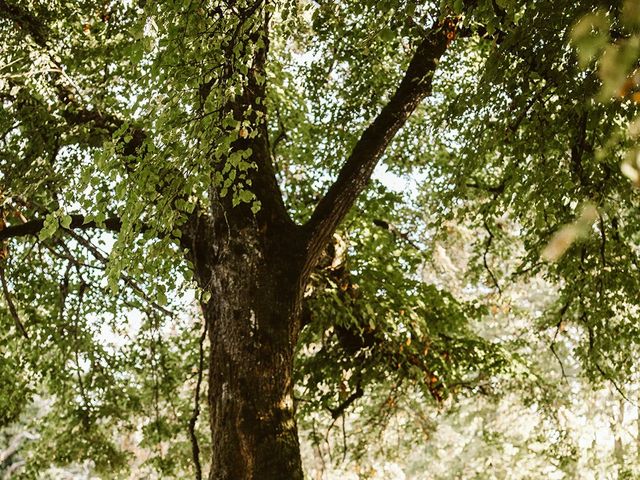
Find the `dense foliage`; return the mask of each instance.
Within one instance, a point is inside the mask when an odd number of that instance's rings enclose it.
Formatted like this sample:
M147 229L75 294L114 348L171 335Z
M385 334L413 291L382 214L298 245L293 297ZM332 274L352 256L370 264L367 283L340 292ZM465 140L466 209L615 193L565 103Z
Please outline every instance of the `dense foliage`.
M388 102L420 42L432 29L445 29L449 45L434 74L432 94L421 103L387 148L370 185L333 236L305 289L302 330L296 354L296 404L304 444L329 442L321 433L357 407L351 456L364 458L393 418L401 418L407 439L438 429L423 413L483 399L520 395L526 405L541 403L549 417L560 394L546 361L570 362L574 371L596 382L609 381L621 396L636 375L639 350L637 174L638 14L635 3L555 0L345 1L40 1L0 0L0 275L4 294L0 303L0 426L10 433L22 429L34 433L19 451L26 463L15 472L32 479L51 466L92 462L93 471L111 479L132 469L180 479L191 475L194 436L203 452L210 443L205 406L198 407L207 348L198 303L217 300L194 281L193 265L185 247L183 226L219 196L258 215L265 209L252 179L262 174L249 149L232 147L267 130L275 174L290 216L305 223L362 134ZM243 121L225 107L253 81L267 90ZM253 74L253 62L267 50L264 75ZM541 299L512 292L537 288L544 292ZM516 330L500 325L505 318L523 322ZM554 458L572 457L564 450Z

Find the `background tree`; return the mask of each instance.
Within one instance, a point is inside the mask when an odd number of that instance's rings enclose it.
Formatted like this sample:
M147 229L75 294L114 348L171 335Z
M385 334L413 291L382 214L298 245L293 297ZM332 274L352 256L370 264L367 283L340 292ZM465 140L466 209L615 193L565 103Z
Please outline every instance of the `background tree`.
M53 399L24 475L35 475L42 464L92 458L100 472L127 465L126 449L111 442L114 432L132 431L133 441L154 451L151 460L166 476L187 470L190 448L196 477L202 478L201 450L212 478L302 478L295 412L327 409L336 420L366 393L392 410L398 396L411 391L417 401L441 403L453 395L482 393L486 381L519 365L508 346L479 335L470 323L491 313L482 297L465 301L421 280L418 273L454 220L485 230L474 242L477 271L468 281L497 294L512 279L541 274L561 288L557 301L550 303L543 321L558 328L572 321L583 335L574 348L590 374L614 380L632 374L637 341L634 300L637 287L633 186L621 175L611 133L615 125L633 114L633 105L591 101L600 84L592 70L579 70L567 32L580 17L601 7L618 29L618 5L610 2L404 1L330 3L243 1L128 3L60 2L22 3L0 0L2 128L2 286L6 383L0 397L8 423L37 392ZM379 162L390 172L417 175L425 180L412 198L394 194L382 186L364 191ZM570 239L546 256L561 259L552 266L540 261L540 252L560 227L578 219ZM205 380L210 432L198 433L200 391ZM506 254L520 260L514 271L497 271L490 258ZM187 292L195 288L204 326L195 326ZM519 237L522 246L514 252L504 224ZM299 393L294 395L294 356Z

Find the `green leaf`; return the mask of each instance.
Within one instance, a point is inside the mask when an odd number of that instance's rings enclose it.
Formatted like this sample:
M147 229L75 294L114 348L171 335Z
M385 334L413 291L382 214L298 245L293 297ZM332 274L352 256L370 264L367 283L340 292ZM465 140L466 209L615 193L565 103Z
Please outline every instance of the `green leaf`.
M45 217L43 227L38 234L38 237L40 241L46 240L52 237L59 228L59 220L56 214L50 214Z
M384 41L390 41L394 39L396 35L396 32L391 29L387 27L384 27L380 32L380 38Z
M251 191L247 190L241 190L239 194L239 198L241 202L246 203L250 203L255 197L255 196Z

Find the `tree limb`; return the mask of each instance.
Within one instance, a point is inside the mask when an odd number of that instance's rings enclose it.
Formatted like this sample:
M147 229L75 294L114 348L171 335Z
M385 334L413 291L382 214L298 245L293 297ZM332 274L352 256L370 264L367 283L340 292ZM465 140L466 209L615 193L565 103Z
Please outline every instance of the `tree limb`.
M253 45L264 44L252 53L251 65L241 94L225 105L224 110L228 111L237 122L247 122L258 133L253 137L241 137L232 143L230 152L252 150L251 160L258 167L249 169L247 173L252 192L261 203L261 209L254 214L248 204L234 206L231 196L219 199L226 207L220 212L228 216L229 221L254 222L254 216L261 228L277 226L292 227L293 223L285 206L281 189L277 181L267 125L267 109L263 100L266 95L266 69L269 46L269 29L270 15L264 0L257 0L245 10L239 13L239 21L231 36L238 44ZM233 52L229 51L227 55L229 60L224 67L223 79L227 82L235 68ZM243 34L243 29L251 17L255 17L255 27ZM279 228L269 228L269 232L274 232L279 237ZM216 168L223 166L219 164Z
M4 229L0 230L0 241L7 240L11 238L32 235L37 235L44 226L44 219L32 220L22 224L9 226ZM120 218L116 217L107 218L104 222L104 226L100 226L94 221L86 222L85 216L77 214L73 214L71 218L69 229L81 229L102 228L109 231L120 231L122 224Z
M431 93L433 76L440 58L445 52L455 26L453 21L446 19L430 29L417 49L397 90L375 119L362 134L340 172L337 179L317 205L311 217L304 227L307 234L308 270L312 267L331 235L346 215L360 193L365 189L376 165L391 141L421 101Z
M202 468L200 458L200 449L196 432L196 425L200 412L200 393L204 367L204 342L206 338L208 329L208 324L207 317L203 315L204 319L204 326L203 331L199 340L199 351L196 388L195 387L194 400L194 406L188 427L189 435L192 447L192 453L194 464L196 480L202 480Z

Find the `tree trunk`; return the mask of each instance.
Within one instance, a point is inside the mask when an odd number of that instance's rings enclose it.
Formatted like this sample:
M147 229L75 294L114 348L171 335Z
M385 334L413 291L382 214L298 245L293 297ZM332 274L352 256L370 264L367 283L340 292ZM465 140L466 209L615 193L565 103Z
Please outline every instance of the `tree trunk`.
M208 402L210 410L212 442L211 480L272 479L303 479L294 408L292 373L294 351L299 332L302 291L302 267L295 227L291 226L269 239L256 224L243 226L215 237L215 249L201 256L196 264L200 285L211 293L210 300L202 305L208 326L210 349Z
M378 116L364 132L334 183L304 226L297 226L290 218L275 176L266 122L265 95L265 66L268 44L268 13L265 9L263 25L248 36L252 45L262 40L263 47L256 50L244 90L225 107L237 122L248 122L256 135L238 136L231 146L232 152L248 152L255 167L247 171L247 182L262 207L254 214L247 204L234 205L230 195L220 198L211 190L211 212L191 218L183 241L195 268L199 286L212 295L202 306L209 333L210 353L208 402L210 410L212 442L211 480L298 480L303 478L294 408L292 374L294 352L300 328L301 303L305 284L320 254L357 197L364 189L377 163L392 138L418 104L431 90L431 80L439 59L446 49L455 22L450 20L435 25L420 43L397 90Z

